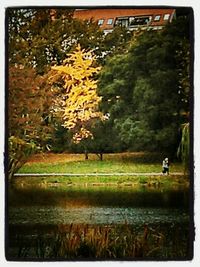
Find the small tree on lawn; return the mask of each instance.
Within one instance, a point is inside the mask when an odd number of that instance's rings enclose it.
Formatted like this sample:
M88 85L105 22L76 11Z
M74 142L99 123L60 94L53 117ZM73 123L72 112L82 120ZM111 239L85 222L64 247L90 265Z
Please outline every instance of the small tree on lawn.
M54 90L57 90L58 94L58 97L55 102L55 109L56 113L62 117L64 127L73 131L73 141L78 144L80 141L88 138L92 138L93 136L90 130L92 123L97 119L103 120L103 114L97 110L102 97L98 97L96 90L97 86L97 82L94 76L100 71L100 67L95 66L95 56L90 52L81 49L79 44L74 53L68 55L67 59L59 66L53 66L52 68L53 72L50 80L56 85Z

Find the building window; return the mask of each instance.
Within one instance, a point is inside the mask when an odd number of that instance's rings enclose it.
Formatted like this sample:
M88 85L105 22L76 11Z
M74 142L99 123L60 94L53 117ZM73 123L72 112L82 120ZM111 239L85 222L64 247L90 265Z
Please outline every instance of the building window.
M147 25L149 23L150 19L150 17L146 16L147 17L143 16L145 17L130 17L129 20L129 26L132 27L140 25Z
M154 18L154 21L160 21L161 16L160 15L156 15Z
M113 23L113 19L111 18L107 20L107 25L112 25Z
M129 23L129 21L127 17L123 17L125 18L117 18L115 24L122 27L128 27Z
M165 14L164 16L164 20L169 20L170 16L170 14Z
M99 18L98 23L99 26L103 25L104 21L104 19L100 19Z

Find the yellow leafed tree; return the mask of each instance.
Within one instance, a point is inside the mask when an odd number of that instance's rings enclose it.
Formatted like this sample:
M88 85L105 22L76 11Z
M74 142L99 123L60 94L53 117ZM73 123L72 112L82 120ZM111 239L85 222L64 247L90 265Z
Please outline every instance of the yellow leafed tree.
M94 78L94 75L98 73L101 67L95 67L95 56L90 52L81 49L80 45L78 45L74 53L68 55L67 59L63 63L63 65L59 66L52 66L53 74L51 78L54 82L60 79L62 80L64 89L64 99L62 112L63 124L64 127L74 131L73 141L77 143L84 139L92 136L92 134L88 128L92 119L100 118L102 121L104 117L102 113L98 111L98 107L101 100L101 97L98 96L96 91L97 87L97 82Z

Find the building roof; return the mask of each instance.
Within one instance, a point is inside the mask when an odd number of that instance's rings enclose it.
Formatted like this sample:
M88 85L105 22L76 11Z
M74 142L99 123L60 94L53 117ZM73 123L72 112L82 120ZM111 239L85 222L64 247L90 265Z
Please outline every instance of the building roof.
M137 17L135 18L144 17L149 17L149 21L148 26L156 27L157 26L164 26L167 22L171 22L175 14L175 9L170 9L166 8L160 9L151 9L147 8L143 9L139 8L131 9L132 8L121 9L117 8L109 9L111 8L105 9L101 8L95 9L92 8L90 9L75 10L74 14L74 18L80 19L83 20L89 20L94 19L92 20L97 21L102 30L107 30L112 29L116 25L116 21L123 18Z

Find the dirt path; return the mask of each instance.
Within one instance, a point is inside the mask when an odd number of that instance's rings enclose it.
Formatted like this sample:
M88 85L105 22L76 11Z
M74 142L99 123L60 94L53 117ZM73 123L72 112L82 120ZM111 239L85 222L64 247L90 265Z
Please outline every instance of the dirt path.
M49 176L160 176L163 174L161 173L150 172L146 173L137 173L133 172L131 173L18 173L14 174L14 176L23 177L33 177L38 176L36 177ZM169 174L171 175L169 176L179 176L184 175L184 173L178 172L174 172Z

